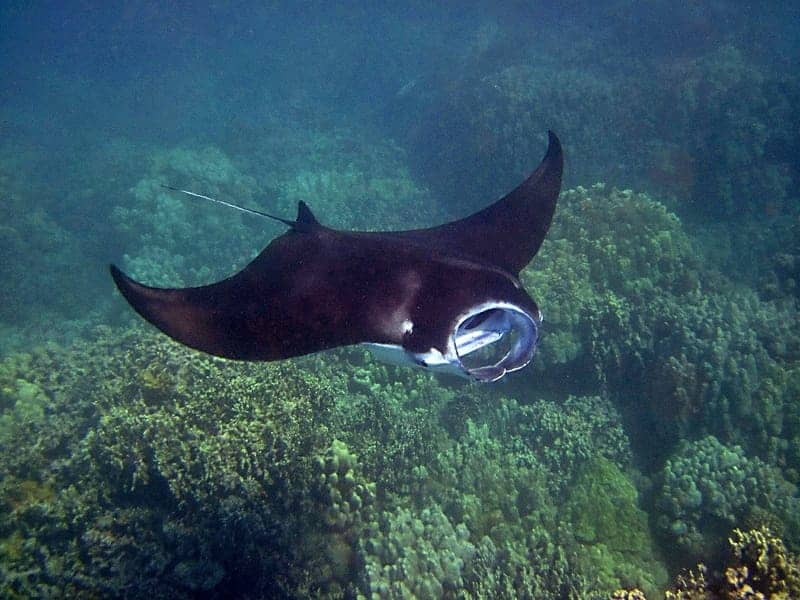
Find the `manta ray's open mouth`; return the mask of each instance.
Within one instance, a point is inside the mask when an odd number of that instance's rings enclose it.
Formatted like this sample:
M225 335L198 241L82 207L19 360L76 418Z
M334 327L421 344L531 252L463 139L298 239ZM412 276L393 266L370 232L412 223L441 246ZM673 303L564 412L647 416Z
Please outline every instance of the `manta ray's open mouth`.
M452 336L459 365L467 375L481 381L495 381L507 373L523 368L533 359L538 341L538 327L540 320L514 305L502 303L488 303L476 307L465 315L458 323Z

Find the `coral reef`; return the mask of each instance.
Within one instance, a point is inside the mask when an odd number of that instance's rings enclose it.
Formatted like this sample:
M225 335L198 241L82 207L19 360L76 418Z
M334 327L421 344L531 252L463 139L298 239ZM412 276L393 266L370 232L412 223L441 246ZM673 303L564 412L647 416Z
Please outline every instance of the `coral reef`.
M547 367L550 361L572 360L581 355L593 355L594 368L600 378L613 377L616 370L627 370L629 363L641 362L640 355L653 345L653 337L659 333L653 326L651 315L659 310L665 296L673 301L699 290L699 266L691 243L675 215L645 194L637 194L627 190L608 189L601 183L589 189L580 187L564 192L560 199L558 212L546 243L530 268L523 271L523 283L536 294L545 310L552 305L554 313L545 312L545 317L555 332L552 342L543 341L542 366Z
M475 65L476 72L439 90L418 89L418 102L399 135L413 151L408 155L416 169L445 201L476 209L489 198L498 197L504 189L511 189L536 163L542 148L546 145L546 130L551 127L564 140L568 140L567 150L570 156L580 157L569 164L568 183L602 180L632 184L635 177L646 170L647 158L641 147L642 128L650 133L651 116L643 108L656 102L649 97L658 87L636 85L606 70L589 68L576 62L567 68L548 59L549 50L540 53L529 49L519 60ZM608 156L625 157L618 162L601 159ZM603 114L603 119L584 118L588 114ZM634 122L638 129L631 130Z
M728 541L729 555L721 572L711 572L704 564L699 564L696 569L679 575L675 586L665 594L666 600L710 600L771 599L780 600L800 597L800 561L798 557L789 553L781 539L775 536L767 528L745 531L735 529Z
M275 214L293 216L299 200L305 201L324 224L345 229L403 229L428 226L445 220L446 215L439 200L412 176L407 165L407 152L391 140L364 130L360 125L340 121L334 126L321 127L313 123L272 115L273 119L264 135L256 140L236 140L248 144L235 159L237 164L246 165L248 172L259 174L269 205L261 208Z
M325 454L316 458L317 478L317 487L315 491L317 510L323 513L324 529L322 535L317 532L304 542L308 547L317 546L315 565L316 580L326 592L333 594L352 587L352 579L357 571L358 547L368 524L374 522L375 482L369 482L363 477L356 457L341 440L334 439Z
M695 174L689 181L688 197L694 204L694 212L706 218L723 216L729 219L735 219L770 216L780 212L791 196L793 181L797 176L797 160L792 155L791 123L798 122L791 108L797 101L797 78L781 73L768 73L733 44L724 44L696 59L675 67L667 75L675 84L671 91L673 116L671 132L664 132L666 139L673 141L688 153Z
M434 497L452 520L465 524L477 549L476 558L467 571L467 591L475 597L559 597L571 593L589 594L593 590L607 590L620 582L609 578L596 578L596 564L579 561L582 543L569 533L572 526L562 504L572 495L592 494L589 478L582 480L579 475L593 457L605 456L607 465L629 465L630 450L611 406L597 397L570 398L561 404L542 400L523 406L512 399L497 397L467 417L464 431L425 468L429 479L422 488L422 497ZM639 573L644 581L658 581L662 578L656 560L642 559ZM623 552L643 555L653 551L648 544L638 549L629 538L630 545Z
M447 445L447 437L438 422L438 415L443 406L453 398L456 392L440 384L432 374L421 371L377 363L368 352L358 349L340 351L347 361L347 371L342 373L340 364L316 361L313 368L324 377L344 377L343 385L349 392L336 403L332 426L358 455L361 465L380 485L378 492L383 497L389 492L406 495L417 492L427 476L427 466L433 463L439 451ZM373 435L364 435L364 431L370 431ZM332 365L337 372L328 371Z
M280 154L263 149L246 158L235 159L215 147L182 147L152 152L147 170L125 196L125 203L115 206L111 214L116 246L122 254L123 268L139 280L161 287L177 287L207 283L229 275L251 260L269 240L286 230L282 225L225 209L164 188L167 184L290 218L295 217L298 201L305 200L324 224L351 229L407 228L409 211L419 219L421 226L442 221L442 216L427 192L416 184L400 161L402 151L389 143L371 147L365 139L362 147L354 147L353 133L346 130L328 132L300 130L284 127L272 132L275 147L282 149ZM241 163L261 174L268 188L242 170ZM286 157L286 147L293 147L293 155Z
M253 221L233 211L226 211L201 204L199 199L185 197L162 187L166 184L187 188L212 197L231 198L244 205L255 205L253 199L259 190L253 178L241 172L230 158L218 149L211 147L193 149L179 148L154 153L151 158L149 172L134 185L125 204L115 206L111 216L118 239L118 245L127 252L123 261L125 269L151 285L176 286L203 283L226 276L237 266L242 266L261 249L259 243L253 244L256 231ZM218 233L225 230L224 243ZM277 233L279 227L266 226Z
M0 597L584 598L657 596L666 579L658 545L676 570L703 558L708 563L680 576L668 599L790 598L800 596L800 498L800 353L798 216L800 81L791 63L797 40L780 39L775 8L695 3L680 12L667 0L655 0L643 14L597 3L570 20L543 2L434 14L446 26L431 34L432 19L401 17L381 9L338 10L281 31L280 10L264 9L257 24L242 11L225 21L222 41L275 32L274 56L265 61L262 43L240 45L242 64L266 63L243 74L225 53L193 45L209 22L169 18L169 11L134 11L137 23L165 25L170 34L166 42L149 26L151 54L169 46L195 55L163 71L173 83L155 95L124 22L88 34L52 61L34 51L18 70L20 87L42 91L36 102L11 90L4 99L0 153L0 279L0 351L25 350L0 359ZM358 347L270 365L233 364L191 352L148 330L88 329L87 323L126 323L137 318L114 296L103 265L112 259L152 285L192 285L224 277L250 260L282 227L168 192L160 186L171 184L291 217L304 199L326 225L356 229L411 228L469 214L520 181L540 157L547 127L560 133L569 159L567 185L603 180L648 191L641 193L599 185L564 191L548 241L522 279L544 311L543 341L534 366L489 389L377 364ZM11 24L39 14L14 3L2 13ZM316 39L302 50L279 43L309 29ZM181 123L173 127L140 107L143 98ZM136 69L90 71L134 55ZM364 60L361 42L376 33L372 54ZM189 91L190 102L175 102L175 84ZM192 102L203 106L176 118Z
M434 505L415 513L401 507L392 512L383 512L377 526L366 533L366 538L360 547L365 566L361 587L367 598L439 598L452 595L464 587L462 573L475 554L475 547L469 542L470 532L462 522L454 527L439 507Z
M537 385L563 388L565 379L580 391L602 383L614 396L626 421L634 425L629 430L635 445L642 444L641 457L658 465L680 439L709 433L742 446L771 463L797 470L787 446L797 430L792 414L791 364L797 359L800 340L795 309L786 303L766 302L704 265L677 217L645 194L614 190L597 185L590 189L578 188L564 193L547 242L531 267L521 277L544 309L546 329L538 362ZM636 432L647 432L647 439L640 442ZM660 443L651 444L654 431Z
M7 595L240 596L244 595L404 597L408 596L513 597L526 594L602 593L625 581L615 577L596 578L596 563L579 558L583 542L568 533L580 509L559 515L559 502L598 493L584 473L592 456L606 456L604 469L613 474L630 462L630 451L610 404L596 397L570 398L562 405L545 400L526 405L472 386L444 387L426 373L377 365L357 348L271 365L232 363L192 352L155 333L99 329L92 340L70 349L53 347L0 362L0 476L0 496L4 509L0 524L1 590ZM441 418L455 402L467 407L452 433L444 429ZM623 537L629 562L647 549L631 549L644 538ZM660 577L654 562L640 568L642 585ZM596 534L596 545L603 544L607 531Z
M643 359L641 355L653 346L653 337L659 333L653 326L652 319L665 295L683 296L698 290L697 264L691 244L676 217L646 195L608 189L599 184L590 189L580 188L564 192L548 240L532 265L522 273L523 283L536 295L544 309L549 330L543 340L540 366L546 369L561 362L589 363L599 379L615 378L615 373L623 370L629 378L630 368L639 366Z
M314 129L298 132L296 127L283 131L273 131L274 144L257 149L251 159L276 193L276 204L282 213L294 214L298 201L305 200L321 221L332 226L346 229L379 230L425 227L445 220L445 214L436 198L411 175L406 164L406 153L391 141L375 139L353 129L338 128L323 131ZM287 147L294 148L292 157L286 157L282 152Z
M578 544L578 563L587 565L579 571L593 574L596 588L607 589L635 584L647 593L654 594L667 583L667 573L657 557L654 540L650 536L647 514L639 508L638 492L630 479L612 462L603 458L596 458L584 465L574 479L563 508L567 525L564 529L574 536Z
M238 588L288 594L304 585L316 589L328 584L321 575L308 582L298 567L311 552L295 542L317 530L325 531L325 515L309 493L320 476L313 456L324 456L332 441L323 422L336 390L289 363L273 366L230 364L190 352L160 337L132 333L121 337L102 332L97 342L73 351L20 358L3 364L6 380L29 382L4 389L4 398L14 398L13 414L22 414L19 402L31 403L26 417L3 423L2 500L6 507L0 528L6 543L4 593L51 595L60 593L144 596L150 594L178 597L221 586L235 594ZM44 411L35 408L41 396L33 385L53 392ZM282 573L278 579L266 575L271 572Z
M582 465L593 458L603 457L623 467L631 463L631 451L628 438L621 425L619 413L609 400L598 396L570 396L564 401L537 400L527 404L520 404L512 399L503 399L495 409L491 421L493 434L498 437L511 436L518 446L531 453L537 462L548 470L551 490L558 495L563 494Z
M790 68L769 69L745 42L752 34L736 39L727 26L715 44L652 56L654 30L669 29L659 25L648 31L647 50L622 51L641 32L605 16L592 19L592 29L609 27L605 34L616 43L598 48L595 35L568 50L545 34L523 44L497 61L475 60L467 66L470 74L440 90L416 89L416 104L406 118L416 126L406 124L401 134L417 152L410 155L432 186L474 205L483 197L495 196L532 166L545 129L552 126L567 142L572 161L569 185L600 180L668 193L679 206L680 215L710 223L721 217L725 222L772 221L790 210L793 189L800 176L796 142L790 133L797 129L798 79ZM753 234L765 245L779 248L774 239L745 224L742 232L720 231L721 237L744 242ZM661 7L659 20L675 19L675 11ZM601 55L606 65L584 60L587 54ZM559 60L552 59L548 43L560 48ZM739 20L733 15L721 17L730 26ZM758 266L756 257L746 265L748 272ZM732 255L729 266L737 270L737 255ZM573 54L573 60L565 60L564 52Z
M777 469L769 466L756 457L747 457L741 448L724 446L712 435L699 440L683 443L677 453L668 460L660 476L660 483L656 493L657 523L661 534L669 540L669 545L683 561L687 555L697 560L706 556L714 556L722 547L725 537L732 527L747 520L778 523L796 544L799 525L800 503L795 486L785 481Z
M43 184L26 181L17 172L25 156L11 156L11 150L0 146L0 257L0 277L4 283L4 291L0 305L0 352L5 353L12 349L30 347L31 340L71 340L86 327L86 322L97 316L97 306L87 307L85 292L97 284L98 273L91 269L75 269L76 261L85 260L88 242L73 235L61 224L56 216L39 205L39 197L46 194Z
M352 364L348 396L337 403L336 418L349 447L358 448L359 463L378 482L377 495L384 508L366 530L368 548L379 531L381 548L387 543L385 537L398 536L396 520L402 514L405 522L425 521L424 510L440 510L449 524L442 535L450 539L449 529L463 527L476 551L472 559L464 563L459 593L468 597L550 597L608 589L620 582L593 578L594 565L573 560L580 545L566 531L570 525L560 526L558 503L570 489L583 465L596 456L606 456L610 464L628 465L632 455L613 404L599 397L572 397L560 402L533 399L526 405L483 386L444 387L427 373L378 365L356 350L348 352L348 362ZM435 562L440 550L415 547L411 558L395 557L392 563L380 563L394 572L399 562L411 560L415 574L419 571L418 556L423 552ZM398 583L385 574L376 580L374 574L369 581L379 581L379 590L388 597L402 597ZM656 562L641 567L642 581L661 580ZM324 373L325 366L315 362L314 369ZM368 565L380 562L373 556L367 556ZM404 504L410 499L415 502L414 508ZM364 435L373 430L378 436Z
M711 556L734 525L770 523L792 546L800 539L794 486L800 458L800 413L792 406L800 381L792 367L796 351L791 307L759 299L704 266L677 218L647 195L596 187L565 192L552 235L523 279L543 305L548 329L535 367L502 388L448 385L425 372L380 365L358 347L271 365L234 364L190 352L155 334L99 330L93 339L69 351L55 346L5 360L0 369L0 442L5 450L0 495L9 515L0 524L5 590L43 594L59 589L74 593L191 595L254 590L264 594L342 596L444 593L466 597L601 595L632 584L652 595L665 578L632 482L648 487L631 462L658 473L651 506L665 515L656 525L659 539L691 556ZM209 173L227 173L232 164L209 150ZM171 256L180 249L170 241L159 251ZM142 187L157 195L158 175ZM678 446L679 438L694 435L701 441Z
M466 575L467 587L462 596L476 600L491 598L510 600L517 598L602 598L602 594L592 590L588 582L592 574L580 574L569 559L568 552L541 528L535 528L527 533L522 543L504 542L498 548L488 535L480 541Z

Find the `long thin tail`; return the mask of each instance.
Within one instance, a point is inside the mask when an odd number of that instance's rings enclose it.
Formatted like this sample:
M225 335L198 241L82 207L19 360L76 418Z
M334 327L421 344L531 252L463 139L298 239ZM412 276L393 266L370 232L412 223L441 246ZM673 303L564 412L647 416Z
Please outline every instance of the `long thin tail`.
M162 187L169 190L200 198L232 208L243 212L270 219L280 222L291 227L295 226L296 222L263 212L258 210L245 207L222 200L221 200L204 195L162 184Z

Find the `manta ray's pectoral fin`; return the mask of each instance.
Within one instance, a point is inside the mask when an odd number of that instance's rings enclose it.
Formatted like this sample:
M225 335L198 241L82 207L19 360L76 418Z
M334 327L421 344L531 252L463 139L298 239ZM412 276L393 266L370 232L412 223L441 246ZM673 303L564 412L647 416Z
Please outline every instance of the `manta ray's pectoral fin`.
M341 341L327 330L324 324L319 327L309 322L307 313L313 313L313 307L307 308L308 296L301 302L286 296L295 284L298 268L309 260L314 252L314 232L324 229L305 202L299 201L296 221L284 219L264 213L256 213L282 222L289 226L289 231L275 239L243 270L221 281L204 286L181 288L157 288L144 285L130 278L114 265L110 265L111 275L120 293L143 318L174 339L192 348L225 358L245 360L276 360L313 352L349 342L348 336L341 336Z
M275 239L251 262L236 274L212 284L185 288L157 288L144 285L125 275L113 264L110 268L112 277L121 294L139 315L175 340L195 349L221 357L242 360L278 360L369 340L375 337L365 310L362 286L364 275L372 261L368 255L355 265L336 253L347 251L350 244L336 243L342 236L317 224L310 210L302 203L299 208L298 226ZM376 275L373 288L377 289L386 282Z
M487 264L494 265L512 274L517 274L528 264L538 251L549 229L561 187L563 167L563 154L560 142L556 135L550 130L547 151L538 167L519 185L509 193L486 208L464 218L432 228L402 232L395 234L424 245L457 252Z
M237 284L228 280L209 286L179 289L157 288L142 285L121 272L115 265L110 265L110 271L118 290L139 315L172 338L192 348L223 357L235 359L258 358L257 345L252 342L253 334L248 330L246 317L240 309L234 311L229 299L241 296L236 291Z

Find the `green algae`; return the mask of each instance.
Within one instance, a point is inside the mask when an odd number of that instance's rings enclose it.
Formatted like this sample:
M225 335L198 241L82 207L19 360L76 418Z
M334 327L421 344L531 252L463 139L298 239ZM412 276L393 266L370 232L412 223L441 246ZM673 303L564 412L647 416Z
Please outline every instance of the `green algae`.
M651 594L663 588L668 580L666 570L659 560L655 542L650 533L647 514L640 508L638 492L633 483L615 463L601 457L592 460L583 467L571 485L562 511L568 520L570 531L578 545L578 561L586 572L594 574L597 587L608 592L621 587L636 586Z

